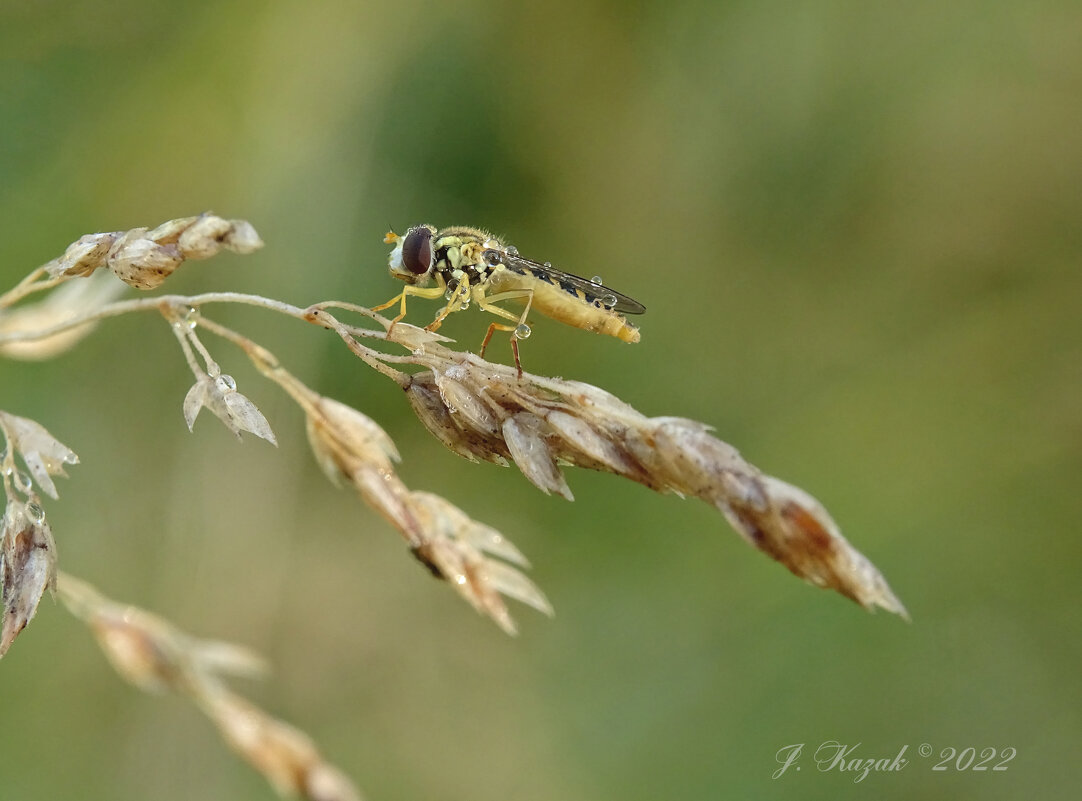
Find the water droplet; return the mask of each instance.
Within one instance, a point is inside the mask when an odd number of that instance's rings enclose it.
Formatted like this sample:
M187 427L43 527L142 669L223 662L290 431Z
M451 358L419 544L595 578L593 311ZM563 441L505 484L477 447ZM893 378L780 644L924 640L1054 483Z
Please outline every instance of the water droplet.
M551 262L545 262L543 265L544 268L552 270L552 266Z
M592 283L599 286L603 285L603 281L601 276L596 275L591 278Z
M489 249L484 251L482 255L482 258L485 264L491 267L498 265L501 261L501 256L498 251ZM508 249L508 253L511 253L511 249ZM515 253L510 255L517 255L517 250Z
M530 327L524 323L518 325L515 329L513 333L514 338L519 339L528 339L532 332Z
M519 252L517 248L512 245L508 245L505 249L507 254L513 256L518 256Z
M195 307L189 307L186 312L183 318L183 321L189 329L194 329L197 327L200 314L199 310Z
M601 301L606 307L611 308L615 306L617 302L616 296L611 294L607 294L601 298Z
M217 377L215 381L218 390L224 394L236 391L236 383L232 376L224 374Z
M455 290L449 286L445 291L444 296L446 300L451 300L455 294Z
M29 493L32 488L32 480L29 474L20 470L14 472L13 478L16 489L25 494Z
M45 511L41 506L35 503L30 503L26 505L26 512L33 522L40 524L45 520Z

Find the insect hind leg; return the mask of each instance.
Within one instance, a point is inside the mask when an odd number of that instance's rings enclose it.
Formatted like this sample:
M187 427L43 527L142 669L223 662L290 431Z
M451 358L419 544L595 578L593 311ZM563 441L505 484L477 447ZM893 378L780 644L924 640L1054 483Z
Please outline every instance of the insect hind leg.
M524 325L531 307L534 293L533 289L515 289L499 292L487 298L481 290L475 292L475 298L480 308L503 318L515 321L517 325ZM521 300L526 299L525 306L521 314L516 314L493 304L506 300Z
M502 331L513 332L515 331L515 327L498 323L491 323L489 326L480 348L479 356L484 359L484 354L488 344L491 339L494 332L498 330Z
M483 292L483 288L479 288L475 293L479 308L515 322L515 326L496 323L491 323L478 353L483 359L485 350L495 330L507 331L511 333L510 340L519 379L523 373L517 341L529 335L529 328L524 324L533 301L533 289L509 290L486 297ZM519 316L494 304L500 301L526 299L525 308ZM521 333L524 328L526 333Z

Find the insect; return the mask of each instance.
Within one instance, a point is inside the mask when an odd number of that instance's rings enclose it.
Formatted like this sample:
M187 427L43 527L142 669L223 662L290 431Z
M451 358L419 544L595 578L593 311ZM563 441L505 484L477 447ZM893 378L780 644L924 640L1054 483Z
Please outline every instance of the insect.
M406 314L406 297L445 298L447 302L427 329L435 331L449 314L467 308L471 303L514 324L491 323L479 351L482 356L495 330L509 331L516 364L521 375L518 340L527 338L532 331L525 321L532 308L551 318L582 329L612 336L630 344L641 340L638 328L627 321L623 315L645 313L643 304L602 285L600 278L586 279L522 257L514 247L481 230L465 227L452 227L439 230L429 224L409 228L404 237L389 231L384 241L394 245L389 262L391 275L406 282L404 290L386 303L373 308L378 311L400 303L400 311L395 323ZM525 304L522 313L516 313L494 304L510 300ZM428 286L434 279L436 287Z

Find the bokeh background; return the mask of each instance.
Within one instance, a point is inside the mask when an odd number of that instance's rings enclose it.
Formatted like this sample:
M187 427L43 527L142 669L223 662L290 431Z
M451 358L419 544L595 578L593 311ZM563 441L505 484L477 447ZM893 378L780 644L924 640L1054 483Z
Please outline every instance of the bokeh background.
M3 409L36 418L83 458L47 509L66 569L203 635L240 641L268 655L275 674L240 690L309 733L372 799L884 799L1072 797L1082 736L1078 578L1082 417L1082 7L1073 2L760 3L688 2L398 3L47 2L0 5L0 267L5 287L85 233L147 225L207 209L252 221L268 244L260 254L186 265L166 289L251 291L302 304L336 297L375 305L394 294L382 233L420 222L479 225L506 235L526 254L621 289L646 304L642 344L633 347L538 319L523 352L529 369L599 383L647 413L705 420L756 465L819 496L853 542L878 564L913 615L912 625L807 586L741 542L714 510L602 475L572 473L575 504L541 495L515 471L469 464L441 448L410 415L398 389L363 366L327 333L259 311L223 309L214 314L258 339L315 388L369 412L397 439L409 485L441 492L515 541L558 611L554 621L516 606L521 635L510 639L425 574L387 525L350 493L330 488L309 457L299 411L224 342L207 342L275 426L281 446L234 438L209 415L188 434L180 410L190 379L169 329L153 316L119 318L52 363L0 365ZM208 723L181 699L148 697L120 682L79 623L49 602L0 665L0 800L273 798L264 780L226 752ZM893 756L905 745L913 764L866 780L804 768L772 780L778 748L833 740L857 745L860 756ZM1018 750L1006 772L933 772L919 744ZM474 348L488 321L469 311L444 329ZM435 306L416 301L410 316L420 323Z

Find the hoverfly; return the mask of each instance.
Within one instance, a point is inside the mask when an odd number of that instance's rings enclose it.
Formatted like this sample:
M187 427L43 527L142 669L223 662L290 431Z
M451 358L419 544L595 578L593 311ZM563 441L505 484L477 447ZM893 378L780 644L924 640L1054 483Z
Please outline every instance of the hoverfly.
M553 319L592 332L610 335L630 344L641 340L638 328L627 321L623 315L646 312L642 304L603 285L599 278L589 280L522 257L514 247L481 230L465 227L452 227L439 230L429 224L409 228L404 237L389 231L384 241L394 245L389 262L391 275L408 283L402 292L373 310L387 309L400 301L400 311L395 323L405 315L407 297L446 298L447 302L427 329L436 330L447 316L474 303L480 308L515 323L511 325L491 323L479 351L482 356L495 330L509 331L516 364L521 372L517 343L531 334L526 319L532 308ZM521 302L526 307L518 314L494 304L503 301ZM436 287L428 286L434 279Z

